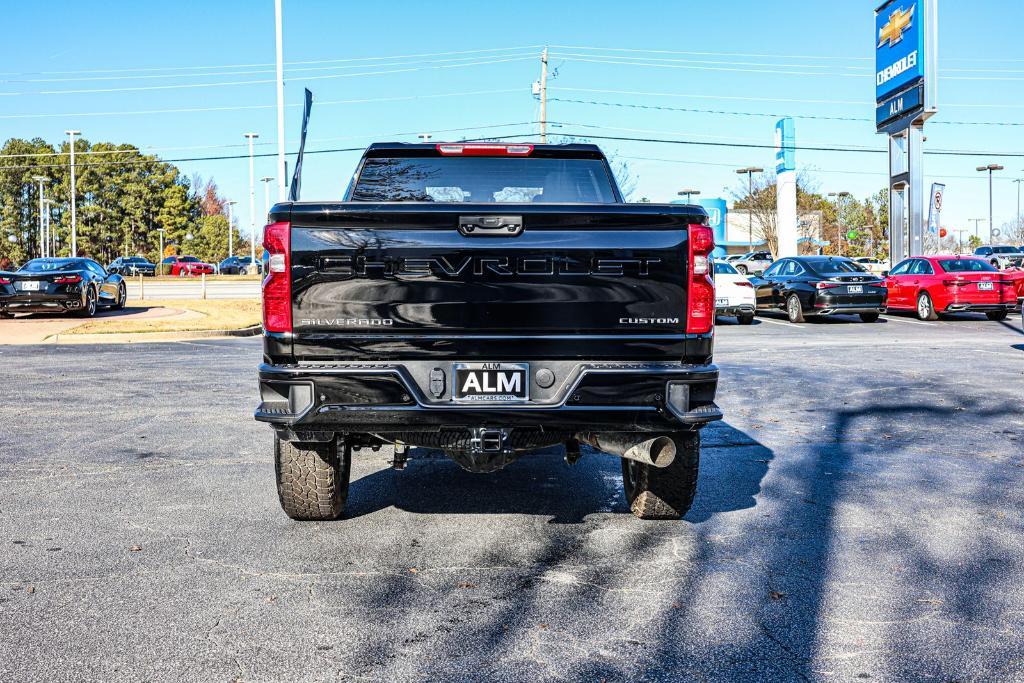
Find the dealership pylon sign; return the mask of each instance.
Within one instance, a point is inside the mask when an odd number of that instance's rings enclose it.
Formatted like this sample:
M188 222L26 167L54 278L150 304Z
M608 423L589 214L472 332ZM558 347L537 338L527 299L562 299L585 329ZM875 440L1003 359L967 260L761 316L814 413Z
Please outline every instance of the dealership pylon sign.
M876 90L876 132L887 134L889 141L890 257L894 263L904 257L922 254L925 225L923 171L923 123L937 111L937 0L887 0L875 10Z

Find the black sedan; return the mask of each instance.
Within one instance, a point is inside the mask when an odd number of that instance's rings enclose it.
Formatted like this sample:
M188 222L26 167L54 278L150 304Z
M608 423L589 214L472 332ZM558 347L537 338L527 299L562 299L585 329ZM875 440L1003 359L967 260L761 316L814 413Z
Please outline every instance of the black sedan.
M0 316L7 317L18 312L70 312L83 317L92 317L99 307L118 309L123 308L127 298L126 287L121 275L107 272L97 261L86 258L41 258L31 260L15 272L0 272Z
M251 257L245 257L231 256L220 262L218 269L220 274L237 274L260 273L262 264L257 261L254 269Z
M133 257L120 257L116 259L107 266L108 273L115 273L123 275L135 275L154 276L156 271L156 265L150 262L143 257L139 256Z
M787 257L777 261L762 274L751 278L755 290L757 311L784 311L792 323L804 322L805 317L839 314L858 314L863 322L874 322L886 310L887 292L883 278L865 272L849 259L836 256Z

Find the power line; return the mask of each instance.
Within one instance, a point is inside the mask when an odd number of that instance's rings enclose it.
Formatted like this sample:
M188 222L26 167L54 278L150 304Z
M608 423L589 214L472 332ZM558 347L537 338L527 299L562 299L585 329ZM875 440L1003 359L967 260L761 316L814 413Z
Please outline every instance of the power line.
M646 105L640 104L550 97L548 100L579 104L658 110L725 115L775 118L788 117L799 119L856 122L873 122L871 118L861 117L849 117L803 114L770 113L716 110L676 107L661 105ZM994 126L1006 126L1017 127L1024 126L1024 122L966 121L943 121L939 120L930 122L934 124L951 125Z
M99 112L23 114L0 115L0 119L11 119L51 117L84 117L116 115L139 115L223 111L234 111L260 109L272 109L276 106L268 103L267 105L242 105L218 107L203 107ZM449 97L482 95L486 94L521 93L525 89L518 87L504 89L472 91L401 96L320 101L315 102L318 107L345 104L405 101L420 99L429 99ZM303 106L301 103L285 104L286 107L295 108Z
M254 79L256 80L226 81L210 83L192 83L110 88L90 88L66 90L44 90L33 92L0 92L0 97L44 95L88 94L150 91L256 85L274 84L276 79ZM307 81L393 74L488 65L528 60L533 60L536 56L525 56L511 58L477 61L469 63L411 67L354 73L336 74L306 77L302 81Z
M250 63L246 64L181 66L173 67L143 67L108 69L95 69L63 71L10 72L0 73L0 76L76 74L91 73L121 73L186 70L229 69L240 68L273 67L275 63ZM338 63L347 63L365 61L377 61L458 55L533 49L540 48L540 44L502 48L493 48L398 55L379 57L365 57L313 60L287 61L284 65L296 65Z

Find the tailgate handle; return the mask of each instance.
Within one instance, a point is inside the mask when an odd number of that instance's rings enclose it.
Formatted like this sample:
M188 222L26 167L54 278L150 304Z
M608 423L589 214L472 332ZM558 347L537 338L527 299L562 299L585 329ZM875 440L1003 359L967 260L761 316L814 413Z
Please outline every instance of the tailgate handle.
M466 236L497 237L514 237L520 235L523 229L522 216L459 216L459 232Z

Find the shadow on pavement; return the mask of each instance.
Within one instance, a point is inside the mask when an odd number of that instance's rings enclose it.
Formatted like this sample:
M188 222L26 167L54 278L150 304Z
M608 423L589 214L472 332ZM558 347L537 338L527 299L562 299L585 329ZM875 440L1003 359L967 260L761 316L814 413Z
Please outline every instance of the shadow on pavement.
M622 492L621 459L584 447L584 456L574 465L565 464L563 448L557 447L527 455L500 471L488 474L478 474L465 471L439 451L413 448L405 471L385 469L351 482L346 516L350 518L362 516L392 506L405 511L432 514L529 514L550 516L550 523L581 523L588 514L603 512L630 513ZM772 456L770 451L745 434L724 423L716 423L702 432L701 472L696 501L686 519L691 522L706 521L716 514L753 507ZM358 451L353 458L364 457Z

